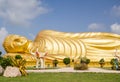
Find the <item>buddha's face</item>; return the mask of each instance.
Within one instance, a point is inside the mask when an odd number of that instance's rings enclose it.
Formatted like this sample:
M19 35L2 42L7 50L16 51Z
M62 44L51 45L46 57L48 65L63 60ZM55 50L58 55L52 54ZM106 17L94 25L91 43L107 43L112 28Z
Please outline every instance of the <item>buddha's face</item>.
M5 39L3 45L6 51L9 52L25 52L25 51L27 48L29 43L27 38L17 35L8 35Z

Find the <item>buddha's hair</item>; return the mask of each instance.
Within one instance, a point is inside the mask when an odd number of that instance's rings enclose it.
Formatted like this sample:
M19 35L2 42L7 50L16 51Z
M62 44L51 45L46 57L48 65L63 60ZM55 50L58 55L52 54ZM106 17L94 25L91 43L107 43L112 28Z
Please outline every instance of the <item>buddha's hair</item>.
M3 43L3 46L7 53L8 51L9 53L10 49L14 49L13 48L11 44L15 38L15 35L11 34L13 35L8 35L5 39Z

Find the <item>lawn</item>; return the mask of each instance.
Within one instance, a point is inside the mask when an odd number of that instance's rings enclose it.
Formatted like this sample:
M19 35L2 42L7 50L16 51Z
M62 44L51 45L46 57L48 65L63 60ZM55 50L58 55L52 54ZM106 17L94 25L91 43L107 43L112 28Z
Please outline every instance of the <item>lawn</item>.
M27 76L18 77L14 78L8 78L1 76L0 77L0 82L120 82L120 74L118 73L119 74L111 73L29 73L29 75Z

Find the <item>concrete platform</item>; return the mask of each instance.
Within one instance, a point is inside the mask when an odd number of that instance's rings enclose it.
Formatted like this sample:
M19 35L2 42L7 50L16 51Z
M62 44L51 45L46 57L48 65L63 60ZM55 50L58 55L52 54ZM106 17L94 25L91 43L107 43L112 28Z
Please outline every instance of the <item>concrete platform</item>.
M48 72L90 72L103 73L120 73L120 70L108 70L100 68L90 68L87 70L75 70L71 67L63 67L65 68L53 69L48 69L34 70L26 70L28 73L33 72L43 72L41 73Z

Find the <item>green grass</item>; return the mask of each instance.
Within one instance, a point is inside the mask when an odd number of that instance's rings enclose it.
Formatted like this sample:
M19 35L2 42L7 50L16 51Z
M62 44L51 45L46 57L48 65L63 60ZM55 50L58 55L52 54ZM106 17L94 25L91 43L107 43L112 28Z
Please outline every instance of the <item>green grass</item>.
M27 76L18 77L14 78L9 78L1 76L0 77L0 82L120 82L120 74L110 73L29 73L29 75Z

